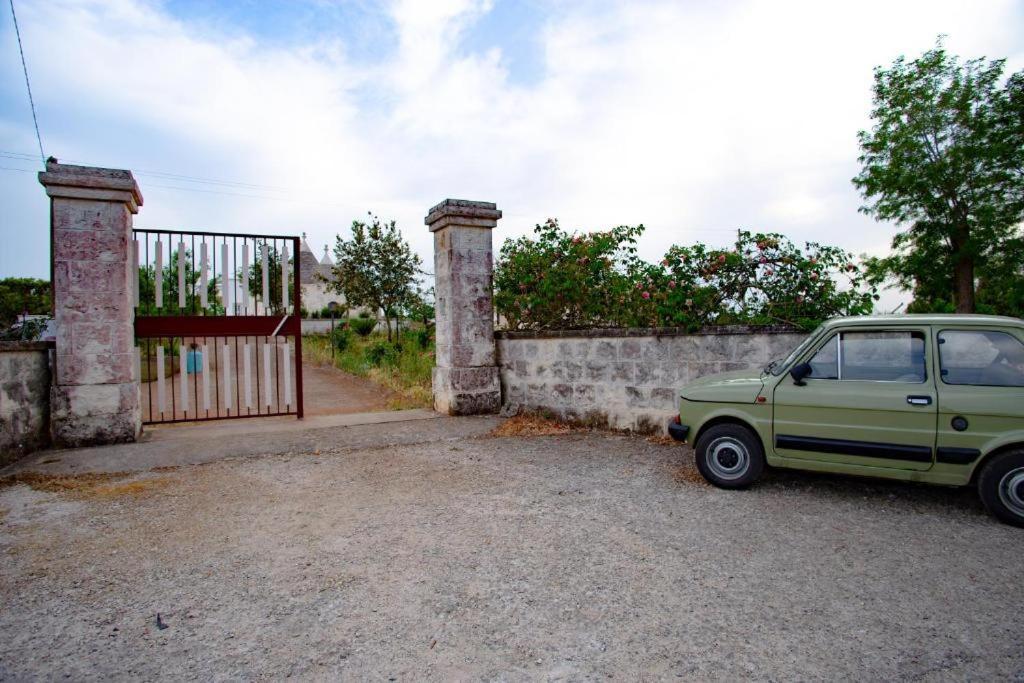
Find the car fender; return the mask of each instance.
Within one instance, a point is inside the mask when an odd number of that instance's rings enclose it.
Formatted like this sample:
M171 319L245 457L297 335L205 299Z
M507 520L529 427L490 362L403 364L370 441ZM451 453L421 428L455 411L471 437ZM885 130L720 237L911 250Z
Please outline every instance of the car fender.
M1019 447L1024 448L1024 429L1005 432L999 434L985 443L983 448L980 449L982 453L974 462L970 470L970 479L972 480L986 463L990 460L993 455L1013 447Z
M741 423L752 429L758 435L767 456L769 450L771 427L771 412L770 405L762 403L711 403L688 401L684 398L681 403L681 416L684 423L690 425L692 437L688 440L694 446L698 438L709 427L722 422L736 422ZM687 422L687 414L693 415L695 419Z

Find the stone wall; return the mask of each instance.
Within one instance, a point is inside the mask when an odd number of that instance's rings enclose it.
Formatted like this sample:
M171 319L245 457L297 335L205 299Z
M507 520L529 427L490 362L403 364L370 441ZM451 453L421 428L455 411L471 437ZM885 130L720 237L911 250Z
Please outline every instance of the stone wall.
M645 432L665 432L668 420L677 413L678 389L692 380L715 373L764 366L769 360L786 356L806 335L788 329L725 327L691 333L678 329L627 329L534 332L495 332L502 396L502 414L515 414L523 410L549 411L563 418Z
M0 466L8 464L20 455L45 446L49 440L49 412L51 378L49 356L52 345L44 342L0 342Z

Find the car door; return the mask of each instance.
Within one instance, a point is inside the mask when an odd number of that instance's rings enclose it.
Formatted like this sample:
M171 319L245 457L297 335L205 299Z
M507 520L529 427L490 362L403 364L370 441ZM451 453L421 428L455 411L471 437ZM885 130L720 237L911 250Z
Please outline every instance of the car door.
M939 384L937 454L937 462L954 465L972 465L989 444L999 443L1009 431L1024 429L1024 341L1010 329L953 327L936 327L935 342L938 352Z
M785 374L776 385L773 394L773 444L776 455L788 458L883 468L926 470L933 465L936 434L937 398L934 380L927 371L931 343L928 327L842 328L795 362L809 362L813 372L799 385Z

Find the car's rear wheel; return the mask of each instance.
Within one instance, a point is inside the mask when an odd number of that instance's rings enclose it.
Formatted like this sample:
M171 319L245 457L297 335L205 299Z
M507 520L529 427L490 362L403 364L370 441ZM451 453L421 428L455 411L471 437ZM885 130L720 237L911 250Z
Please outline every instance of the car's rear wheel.
M977 485L980 498L989 512L1002 521L1015 526L1024 527L1024 449L1016 449L999 454L986 463L978 478Z
M765 467L765 459L763 449L759 439L751 430L741 425L729 423L712 426L704 431L696 443L695 448L697 467L703 477L715 486L731 489L747 487L761 477Z

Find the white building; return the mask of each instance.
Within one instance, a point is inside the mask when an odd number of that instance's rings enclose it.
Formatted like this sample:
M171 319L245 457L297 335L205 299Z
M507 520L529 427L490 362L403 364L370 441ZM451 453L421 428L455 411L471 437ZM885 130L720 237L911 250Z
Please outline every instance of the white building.
M319 261L310 248L303 233L299 254L301 295L302 307L310 314L320 311L325 308L332 302L337 303L340 316L344 311L344 297L340 294L329 289L329 283L334 280L332 268L334 264L328 253L328 248L325 244L323 258Z

